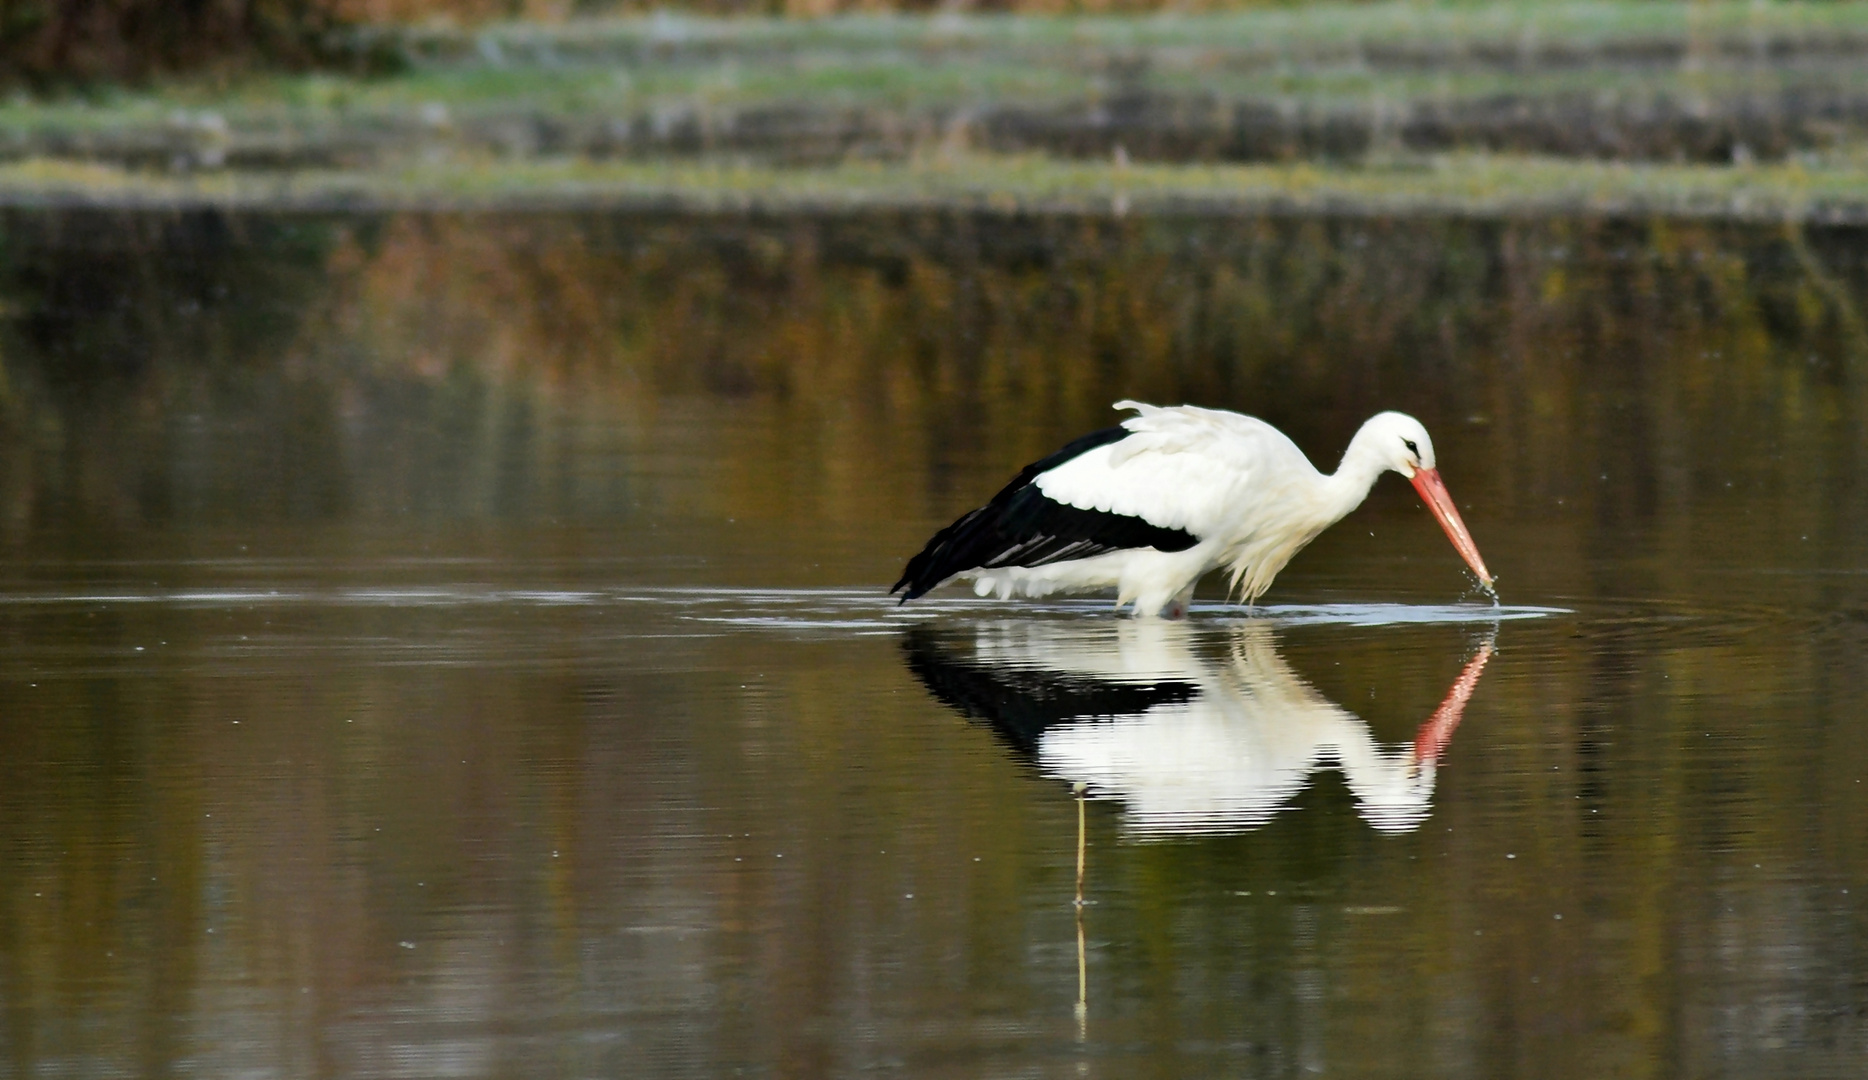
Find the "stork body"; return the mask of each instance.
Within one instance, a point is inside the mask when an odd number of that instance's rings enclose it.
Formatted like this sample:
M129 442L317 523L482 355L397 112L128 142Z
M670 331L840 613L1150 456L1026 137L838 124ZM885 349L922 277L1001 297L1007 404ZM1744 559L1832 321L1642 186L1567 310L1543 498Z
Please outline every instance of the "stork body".
M1290 439L1262 420L1236 413L1188 406L1161 407L1123 400L1114 407L1138 412L1119 426L1087 435L1024 470L989 502L937 533L909 563L894 589L910 600L955 577L972 578L977 594L1010 597L1115 589L1118 606L1131 605L1139 615L1183 614L1200 577L1223 567L1247 603L1256 599L1297 552L1362 502L1378 476L1390 469L1408 476L1481 582L1489 589L1492 581L1436 470L1432 444L1422 424L1405 414L1385 411L1366 422L1353 438L1335 474L1320 473Z

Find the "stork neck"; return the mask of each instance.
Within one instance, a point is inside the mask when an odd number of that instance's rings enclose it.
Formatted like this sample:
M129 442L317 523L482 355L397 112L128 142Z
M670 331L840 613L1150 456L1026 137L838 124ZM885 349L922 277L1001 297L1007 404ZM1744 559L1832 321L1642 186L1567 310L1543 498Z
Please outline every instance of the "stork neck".
M1366 423L1351 440L1335 473L1325 480L1337 521L1362 503L1380 475L1391 467L1375 447L1375 434Z

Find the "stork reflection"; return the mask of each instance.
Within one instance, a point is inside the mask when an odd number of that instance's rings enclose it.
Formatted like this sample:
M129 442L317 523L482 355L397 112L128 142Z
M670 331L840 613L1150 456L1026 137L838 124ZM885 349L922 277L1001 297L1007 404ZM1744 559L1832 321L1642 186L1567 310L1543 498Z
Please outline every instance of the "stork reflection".
M1381 745L1365 721L1322 696L1284 662L1270 626L1246 620L1227 627L1219 655L1203 655L1199 646L1213 635L1185 622L1147 620L1076 623L1024 620L972 625L971 634L920 626L903 640L909 667L938 699L970 718L986 722L1048 775L1125 804L1124 830L1135 839L1247 831L1267 822L1322 769L1340 770L1364 820L1385 833L1417 829L1430 813L1437 765L1493 651L1489 639L1478 648L1411 744Z

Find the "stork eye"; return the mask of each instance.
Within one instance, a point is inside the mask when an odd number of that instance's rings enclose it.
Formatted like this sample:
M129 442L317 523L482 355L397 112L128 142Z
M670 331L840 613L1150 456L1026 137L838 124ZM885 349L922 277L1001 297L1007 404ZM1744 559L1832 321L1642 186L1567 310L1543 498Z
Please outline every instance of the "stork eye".
M1403 442L1407 449L1417 458L1419 457L1419 449L1416 443L1412 440L1403 438Z

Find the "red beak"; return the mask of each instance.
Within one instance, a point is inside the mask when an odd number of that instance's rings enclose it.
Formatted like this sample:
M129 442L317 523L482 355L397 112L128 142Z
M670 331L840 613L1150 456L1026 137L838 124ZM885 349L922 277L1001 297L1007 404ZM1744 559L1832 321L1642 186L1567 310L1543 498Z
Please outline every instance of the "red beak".
M1411 479L1414 487L1447 534L1453 545L1479 579L1484 588L1493 591L1493 580L1445 485L1436 469L1417 469Z

